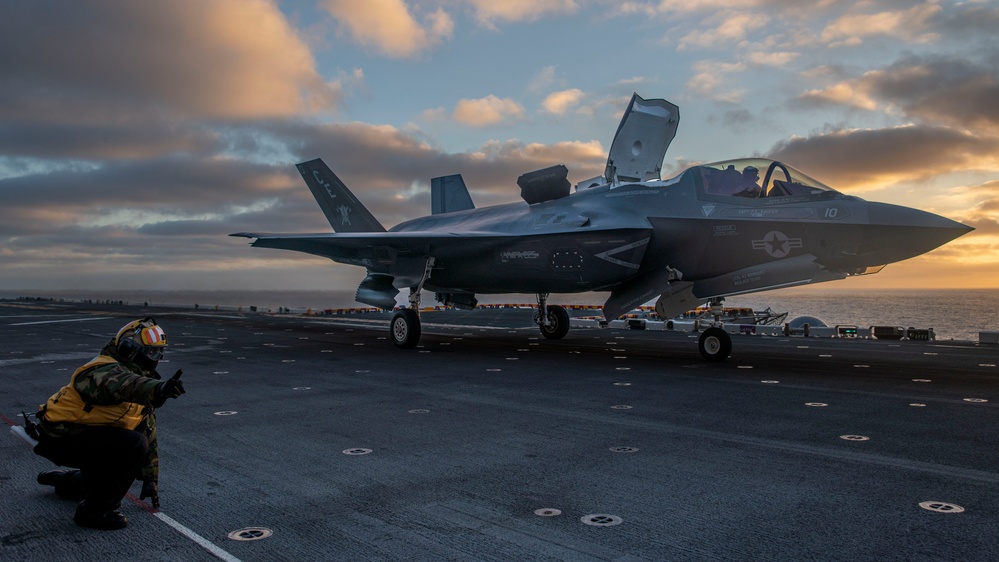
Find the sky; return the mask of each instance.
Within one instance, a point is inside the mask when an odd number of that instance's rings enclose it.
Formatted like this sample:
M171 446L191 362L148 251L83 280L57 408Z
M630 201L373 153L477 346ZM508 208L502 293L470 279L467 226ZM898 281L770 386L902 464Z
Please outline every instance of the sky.
M174 0L164 1L3 2L0 18L0 290L354 290L365 271L306 254L251 248L233 232L329 232L329 226L293 164L321 156L386 227L430 213L429 178L461 172L477 207L519 201L518 175L555 164L567 165L572 183L602 174L610 142L631 95L667 99L680 106L680 126L663 164L665 178L692 164L752 156L778 158L845 194L933 211L977 230L929 254L888 267L876 275L836 282L858 288L999 288L999 41L999 2L978 0L501 0Z

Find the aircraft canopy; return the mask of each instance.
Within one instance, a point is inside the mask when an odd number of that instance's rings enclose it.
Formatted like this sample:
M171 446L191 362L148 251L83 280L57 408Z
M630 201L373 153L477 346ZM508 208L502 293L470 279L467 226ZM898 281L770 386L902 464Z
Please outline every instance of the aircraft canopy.
M762 158L721 161L702 165L694 168L700 172L705 192L712 195L736 196L753 198L787 196L807 196L827 192L836 192L832 188L781 162Z

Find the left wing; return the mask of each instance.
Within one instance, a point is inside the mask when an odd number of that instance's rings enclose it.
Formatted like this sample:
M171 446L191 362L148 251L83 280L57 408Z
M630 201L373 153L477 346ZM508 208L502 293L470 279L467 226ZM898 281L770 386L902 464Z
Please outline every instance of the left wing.
M380 232L293 234L276 234L241 232L229 235L256 239L250 246L298 251L328 258L338 262L354 265L366 265L380 261L379 255L390 254L406 254L415 256L456 257L481 253L508 241L516 236L501 236L494 233L478 233L474 232L448 233L414 231L410 232Z

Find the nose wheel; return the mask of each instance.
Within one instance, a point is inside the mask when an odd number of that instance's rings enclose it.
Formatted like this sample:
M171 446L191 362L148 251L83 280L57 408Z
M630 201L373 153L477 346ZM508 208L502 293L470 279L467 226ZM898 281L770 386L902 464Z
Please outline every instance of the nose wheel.
M723 361L728 358L731 353L732 347L732 343L731 338L727 332L721 328L715 327L710 327L701 334L698 344L700 353L705 360L715 362Z

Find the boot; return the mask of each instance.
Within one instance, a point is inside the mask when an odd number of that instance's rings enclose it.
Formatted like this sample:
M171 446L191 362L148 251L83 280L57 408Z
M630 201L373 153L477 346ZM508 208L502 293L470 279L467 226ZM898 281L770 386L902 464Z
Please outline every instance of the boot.
M54 486L57 495L63 498L79 502L85 498L88 492L88 488L83 480L79 470L67 470L58 469L38 473L37 480L38 484Z
M84 501L80 503L74 516L74 521L78 526L101 530L113 530L125 528L127 525L127 518L116 509L104 511L98 510L91 510Z

